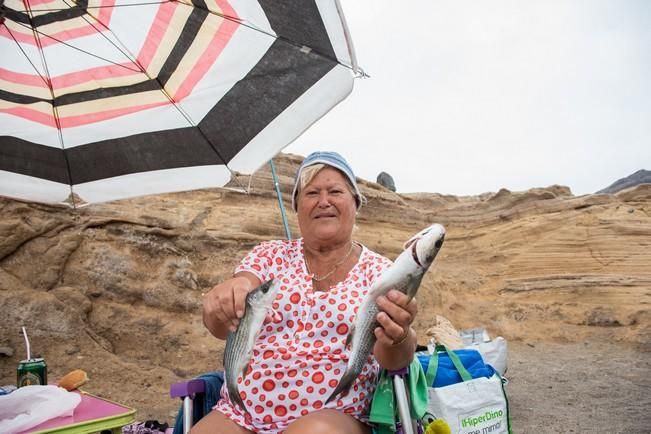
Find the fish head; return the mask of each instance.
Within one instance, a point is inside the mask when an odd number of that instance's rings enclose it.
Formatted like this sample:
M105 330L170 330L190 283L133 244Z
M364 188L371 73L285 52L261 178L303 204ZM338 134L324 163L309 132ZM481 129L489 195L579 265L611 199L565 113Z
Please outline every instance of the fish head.
M405 249L411 248L413 258L419 266L426 269L431 265L437 255L443 244L446 232L444 227L439 224L434 224L422 230L412 237L405 243Z
M281 283L279 279L272 279L266 282L265 282L247 294L246 300L246 304L254 308L266 308L270 307L278 292Z

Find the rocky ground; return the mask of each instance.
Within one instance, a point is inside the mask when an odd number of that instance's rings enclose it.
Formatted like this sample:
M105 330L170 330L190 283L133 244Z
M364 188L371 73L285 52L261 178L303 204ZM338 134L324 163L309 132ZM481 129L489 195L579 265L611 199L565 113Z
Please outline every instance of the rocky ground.
M500 191L467 198L428 193L400 195L361 179L361 189L370 200L359 214L356 240L393 259L411 234L433 222L443 223L448 229L446 244L419 290L420 313L415 325L422 343L427 341L426 331L437 314L447 317L459 328L485 326L492 336L503 335L509 342L508 390L515 433L605 432L610 433L649 433L645 419L651 404L648 395L651 373L651 185L643 185L614 194L575 196L565 187L554 186L521 192ZM201 292L228 276L239 257L261 240L285 237L270 175L263 169L252 178L249 195L226 188L148 197L90 206L77 210L31 204L0 198L0 335L0 384L13 384L17 362L25 356L19 326L27 326L34 351L47 359L51 380L77 368L87 371L91 380L84 389L137 408L139 420L154 419L171 422L179 404L168 397L169 384L221 366L223 345L206 334L199 316ZM285 204L289 203L291 178L301 157L284 155L277 162ZM294 236L299 236L295 218L290 211L289 224Z

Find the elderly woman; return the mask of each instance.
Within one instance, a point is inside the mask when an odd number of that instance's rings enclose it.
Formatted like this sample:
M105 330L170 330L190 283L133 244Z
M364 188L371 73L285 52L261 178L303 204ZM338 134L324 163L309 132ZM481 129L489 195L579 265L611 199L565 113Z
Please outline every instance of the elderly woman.
M239 392L249 411L244 412L230 401L226 388L222 388L222 397L212 411L193 428L193 433L228 434L234 433L341 434L372 433L367 423L369 408L380 368L399 369L411 363L416 344L415 332L410 326L417 312L416 303L394 289L376 301L381 311L377 317L376 344L362 372L348 392L325 404L345 370L348 354L345 343L359 305L373 282L390 264L389 260L373 252L352 238L356 215L364 200L358 189L352 169L339 154L332 152L315 152L304 160L297 173L293 196L293 208L297 213L302 239L263 242L253 249L236 268L234 277L214 287L205 295L203 309L204 324L216 338L225 339L230 331L234 331L244 311L246 293L273 277L283 282L273 306L273 310L257 339L245 381L239 383Z

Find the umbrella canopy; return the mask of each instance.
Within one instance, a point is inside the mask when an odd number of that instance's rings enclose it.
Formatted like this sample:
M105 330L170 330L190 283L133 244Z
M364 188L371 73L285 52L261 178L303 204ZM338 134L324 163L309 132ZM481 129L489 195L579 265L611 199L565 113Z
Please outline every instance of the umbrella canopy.
M82 204L157 193L226 185L233 172L251 173L260 167L350 93L357 66L341 9L336 0L164 0L0 0L0 195L38 202Z

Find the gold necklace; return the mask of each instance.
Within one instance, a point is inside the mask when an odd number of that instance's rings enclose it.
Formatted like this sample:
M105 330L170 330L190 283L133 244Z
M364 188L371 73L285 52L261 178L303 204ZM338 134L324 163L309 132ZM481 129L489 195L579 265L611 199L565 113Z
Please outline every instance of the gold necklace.
M312 280L316 282L321 282L333 275L339 266L345 262L351 254L353 250L355 243L351 242L350 248L346 255L339 261L336 263L331 271L320 277L313 274ZM305 264L308 274L311 274L307 260L305 257Z

